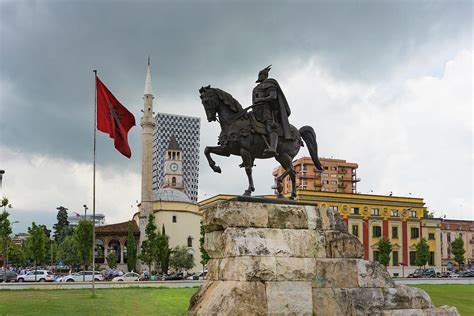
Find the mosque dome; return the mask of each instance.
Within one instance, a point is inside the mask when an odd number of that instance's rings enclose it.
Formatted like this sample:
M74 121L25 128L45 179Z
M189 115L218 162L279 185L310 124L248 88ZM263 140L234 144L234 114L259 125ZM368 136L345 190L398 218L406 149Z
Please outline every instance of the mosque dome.
M184 192L171 188L163 188L153 192L153 200L155 201L176 202L183 202L192 203L192 202L189 198Z

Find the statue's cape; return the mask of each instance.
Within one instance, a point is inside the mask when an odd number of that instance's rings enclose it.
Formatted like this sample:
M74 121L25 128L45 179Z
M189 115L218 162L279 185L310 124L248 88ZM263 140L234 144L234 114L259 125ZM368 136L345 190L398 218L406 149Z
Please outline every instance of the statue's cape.
M262 82L266 85L276 87L278 99L279 107L280 118L285 139L292 139L288 117L291 115L291 111L285 96L281 88L276 80L272 78L268 78Z

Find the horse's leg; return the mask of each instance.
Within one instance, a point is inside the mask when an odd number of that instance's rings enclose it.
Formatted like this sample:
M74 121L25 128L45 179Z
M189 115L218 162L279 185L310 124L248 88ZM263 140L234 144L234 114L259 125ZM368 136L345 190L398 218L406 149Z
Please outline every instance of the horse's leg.
M214 172L221 173L221 169L220 167L216 165L215 161L211 158L211 153L214 154L221 156L230 156L230 154L227 148L220 146L207 146L204 151L206 157L210 166Z
M296 196L296 181L295 183L296 174L294 171L292 164L292 160L290 156L289 155L285 153L281 153L280 155L276 157L276 159L281 165L284 169L285 171L276 179L277 193L278 191L277 195L278 199L283 197L282 193L283 189L282 182L285 177L289 174L292 181L292 193L290 197L293 200Z
M249 183L249 187L245 191L243 195L246 196L251 196L251 193L255 191L254 183L253 182L252 171L254 160L249 151L245 150L244 148L240 149L240 154L242 158L243 162L241 166L243 166L245 169L248 179Z

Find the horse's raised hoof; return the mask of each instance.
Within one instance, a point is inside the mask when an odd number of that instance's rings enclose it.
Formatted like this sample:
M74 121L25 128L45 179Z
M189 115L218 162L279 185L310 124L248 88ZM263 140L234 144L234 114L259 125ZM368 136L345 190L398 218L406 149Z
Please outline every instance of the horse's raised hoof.
M244 194L242 195L245 196L251 196L251 193L253 193L249 190L245 190Z
M218 166L213 166L212 168L214 172L219 173L221 173L221 168Z

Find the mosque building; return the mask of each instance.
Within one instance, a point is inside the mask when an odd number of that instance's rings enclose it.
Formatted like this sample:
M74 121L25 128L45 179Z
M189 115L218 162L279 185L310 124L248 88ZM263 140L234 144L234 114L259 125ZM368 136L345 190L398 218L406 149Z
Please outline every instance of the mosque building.
M160 232L164 225L170 248L185 246L193 257L195 266L187 272L202 271L200 264L201 255L199 250L200 228L202 217L197 200L199 160L199 131L200 123L199 118L169 114L160 113L154 117L153 104L154 97L152 88L150 60L148 61L145 84L143 113L140 124L142 128L142 162L141 200L138 206L139 210L132 217L132 229L136 236L138 253L142 243L146 237L145 231L149 215L153 214L155 218L155 224ZM128 221L126 222L96 227L97 243L96 257L100 263L106 264L104 259L112 250L116 254L119 264L118 269L126 270L127 250L127 237ZM138 268L146 268L143 264Z

